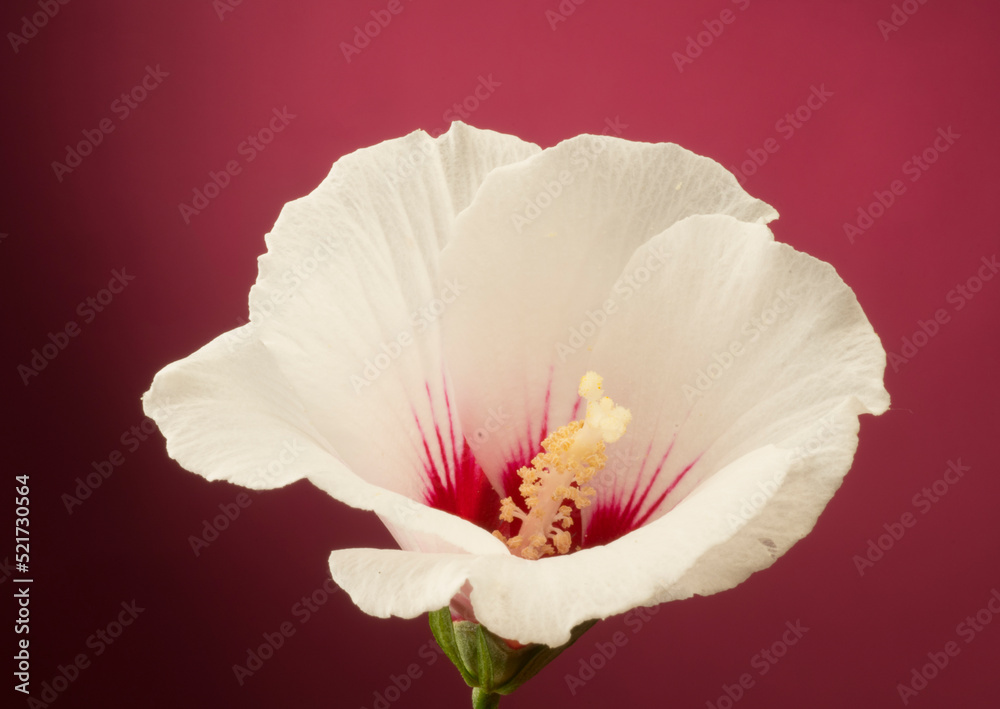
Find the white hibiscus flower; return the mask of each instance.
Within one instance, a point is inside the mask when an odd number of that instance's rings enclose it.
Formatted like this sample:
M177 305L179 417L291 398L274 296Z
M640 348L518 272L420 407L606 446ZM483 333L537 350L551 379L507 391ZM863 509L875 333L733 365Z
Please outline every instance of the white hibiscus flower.
M172 458L199 475L257 488L277 487L304 478L348 505L378 513L402 548L334 550L329 560L333 578L370 615L412 617L449 606L461 629L478 623L513 648L521 644L564 645L582 624L642 606L729 589L767 566L810 531L852 463L861 414L886 411L885 352L851 291L830 266L775 241L765 224L778 214L748 195L721 165L671 144L646 144L599 136L579 136L544 151L517 138L458 124L435 140L421 131L342 157L314 193L286 205L270 235L250 299L250 322L159 372L144 402L152 416L169 400L170 414L157 418Z

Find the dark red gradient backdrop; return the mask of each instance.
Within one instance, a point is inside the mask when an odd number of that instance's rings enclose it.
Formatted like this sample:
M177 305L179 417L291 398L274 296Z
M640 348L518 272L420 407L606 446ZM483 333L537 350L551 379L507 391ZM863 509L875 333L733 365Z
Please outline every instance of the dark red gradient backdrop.
M27 704L14 687L16 640L30 636L30 680L37 707L463 707L469 696L456 671L430 651L426 620L381 620L363 615L343 593L323 590L330 549L393 544L375 517L347 508L307 484L244 497L239 487L207 483L168 460L161 436L143 433L139 398L158 369L243 321L264 237L285 202L309 192L343 154L419 128L441 132L464 102L467 122L548 145L616 124L625 139L675 142L745 172L747 190L778 208L777 238L833 264L852 287L889 351L904 357L886 372L894 408L880 418L864 417L855 466L812 534L772 567L728 593L661 606L655 614L607 620L507 701L507 707L610 706L766 709L904 706L899 683L910 685L906 707L998 707L995 672L1000 649L998 564L997 333L1000 280L987 265L998 252L998 10L987 2L698 0L684 3L542 2L438 3L405 0L110 2L11 0L2 9L4 209L0 219L4 328L2 378L5 409L1 627L5 706ZM15 635L14 506L16 475L30 475L30 635ZM233 159L241 171L187 224L177 208ZM232 668L283 626L293 632L241 685ZM70 321L80 328L37 375L20 368ZM221 507L240 515L197 556L189 543ZM97 465L112 473L78 505L66 502ZM242 143L270 123L283 127L262 150ZM65 153L97 129L102 139L78 161ZM372 16L390 20L374 38L354 37Z

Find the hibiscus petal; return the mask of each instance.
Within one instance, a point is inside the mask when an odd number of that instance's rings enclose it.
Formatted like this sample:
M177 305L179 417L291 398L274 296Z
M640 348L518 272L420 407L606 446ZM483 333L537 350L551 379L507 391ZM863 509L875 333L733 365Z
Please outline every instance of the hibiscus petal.
M409 618L447 605L467 580L472 586L471 600L478 621L500 636L523 643L542 643L555 647L567 642L573 627L586 620L606 617L673 598L672 588L712 549L724 543L747 522L739 518L739 509L760 486L789 465L787 452L770 445L747 454L712 477L699 492L682 501L669 515L608 545L532 562L515 556L485 556L454 554L425 554L392 550L352 549L332 552L330 559L332 577L364 612L381 617L393 615Z
M621 393L615 396L634 413L627 435L615 445L629 458L640 457L601 487L598 502L587 511L591 521L607 526L609 514L619 514L621 532L662 515L710 474L757 447L773 443L792 450L817 437L816 426L824 427L814 452L841 447L848 452L833 468L819 464L813 472L820 495L813 505L797 507L805 528L793 538L803 537L849 467L855 444L858 413L883 413L889 402L882 381L886 353L852 293L829 265L774 241L767 227L722 216L699 216L686 219L639 248L624 271L637 274L654 254L669 254L645 284L622 302L595 339L590 365ZM813 451L799 461L808 468ZM789 538L779 554L795 540Z
M170 364L158 373L143 398L144 410L157 424L166 441L167 453L188 470L213 481L224 480L255 489L281 487L304 477L304 470L328 468L332 459L324 440L304 414L301 404L277 369L270 353L254 339L250 324L220 336L186 358Z
M496 505L479 492L490 487L471 455L453 409L441 353L439 318L466 285L463 277L442 278L438 266L440 250L452 237L455 215L470 202L487 173L498 166L525 158L539 149L516 138L457 124L437 140L419 132L341 157L322 184L310 195L286 205L267 239L269 250L260 260L260 276L250 295L251 323L304 406L306 416L334 447L346 465L370 482L415 499L431 501L473 520L487 513L496 516Z
M255 489L279 487L305 477L336 498L359 509L373 510L394 526L404 527L414 535L452 540L450 548L480 554L507 553L504 545L487 532L461 518L428 507L363 480L344 465L337 452L311 422L301 402L279 370L271 353L254 338L251 323L221 336L188 357L163 368L143 398L145 412L154 419L167 441L167 452L185 468L211 480L224 480Z
M628 433L614 445L645 451L650 460L669 450L669 464L648 490L644 525L605 545L533 562L510 556L485 560L449 555L422 560L398 552L342 551L330 556L333 575L363 609L378 615L413 615L430 608L468 581L475 616L494 632L514 640L559 645L577 623L654 603L727 589L767 566L810 531L851 464L857 443L858 415L885 412L889 399L882 383L886 354L851 292L830 266L773 241L768 228L717 215L687 218L637 250L625 271L637 272L652 252L671 255L608 319L595 341L590 364L629 393L614 396L634 412ZM639 463L626 470L599 502L618 507L649 482ZM710 376L702 391L698 386L699 370ZM657 506L650 503L669 490Z
M694 214L723 213L750 222L766 222L778 215L770 206L749 196L720 164L671 144L642 144L601 136L578 136L523 162L499 168L489 175L472 204L458 218L458 233L441 256L444 277L459 277L471 285L448 311L444 331L450 371L461 398L457 403L465 428L475 434L476 456L495 483L535 453L546 432L567 422L578 403L576 391L591 340L579 332L593 326L591 315L610 297L619 297L629 285L617 282L624 266L638 246L682 218Z

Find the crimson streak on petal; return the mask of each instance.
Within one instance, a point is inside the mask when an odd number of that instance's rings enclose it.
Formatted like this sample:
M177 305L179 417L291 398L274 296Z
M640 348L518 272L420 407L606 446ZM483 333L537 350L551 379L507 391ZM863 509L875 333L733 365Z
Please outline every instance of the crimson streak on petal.
M445 418L441 418L436 414L429 383L424 383L434 423L433 436L431 442L414 410L413 415L417 428L421 435L424 455L424 479L427 485L424 495L424 502L429 506L461 517L489 531L497 529L499 522L500 499L477 461L465 437L456 442L454 420L446 383L443 388L445 403ZM431 449L435 447L439 455L440 466ZM442 435L442 424L446 420L447 431Z
M671 482L644 511L642 511L653 488L673 448L674 441L671 442L641 493L639 493L639 484L649 458L649 447L636 478L636 486L632 489L627 502L623 504L617 496L609 501L598 502L594 512L589 521L583 547L592 547L607 544L646 524L668 496L700 459L700 455L682 469Z

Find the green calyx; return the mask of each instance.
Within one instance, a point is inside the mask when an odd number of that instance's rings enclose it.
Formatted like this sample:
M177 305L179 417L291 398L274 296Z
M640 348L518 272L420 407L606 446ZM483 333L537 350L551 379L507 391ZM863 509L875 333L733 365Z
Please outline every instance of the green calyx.
M574 628L570 640L565 644L557 648L536 644L513 648L504 640L481 625L470 621L452 621L450 609L446 607L429 614L431 629L438 644L455 665L468 685L473 688L472 700L474 709L489 709L497 707L501 696L509 694L522 685L573 643L598 621L587 621Z

